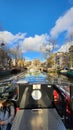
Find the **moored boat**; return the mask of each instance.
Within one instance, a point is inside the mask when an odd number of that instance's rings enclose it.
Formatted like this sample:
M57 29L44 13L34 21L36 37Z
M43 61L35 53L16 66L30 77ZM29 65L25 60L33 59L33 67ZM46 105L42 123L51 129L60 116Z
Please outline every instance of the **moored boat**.
M0 70L0 76L4 76L9 75L11 74L11 70Z
M73 77L73 71L68 71L66 75L69 77Z

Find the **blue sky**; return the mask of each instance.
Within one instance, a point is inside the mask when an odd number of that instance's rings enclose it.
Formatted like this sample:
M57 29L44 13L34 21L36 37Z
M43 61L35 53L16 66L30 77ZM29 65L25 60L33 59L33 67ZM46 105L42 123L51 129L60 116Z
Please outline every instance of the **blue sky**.
M8 45L12 47L14 47L15 44L18 43L20 44L20 50L24 55L25 58L30 59L38 58L41 59L43 58L43 55L41 54L45 53L45 49L49 48L52 49L52 44L48 43L50 39L54 39L56 42L57 50L64 44L65 40L69 34L73 31L73 20L72 16L73 12L73 0L0 0L0 39L6 43Z

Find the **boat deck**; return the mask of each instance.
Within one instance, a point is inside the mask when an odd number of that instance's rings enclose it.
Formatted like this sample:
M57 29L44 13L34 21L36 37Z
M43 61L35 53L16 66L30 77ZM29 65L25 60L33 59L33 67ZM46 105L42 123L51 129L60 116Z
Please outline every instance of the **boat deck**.
M57 112L56 109L24 109L26 110L22 109L24 110L19 110L17 113L13 124L11 130L66 130L66 129Z

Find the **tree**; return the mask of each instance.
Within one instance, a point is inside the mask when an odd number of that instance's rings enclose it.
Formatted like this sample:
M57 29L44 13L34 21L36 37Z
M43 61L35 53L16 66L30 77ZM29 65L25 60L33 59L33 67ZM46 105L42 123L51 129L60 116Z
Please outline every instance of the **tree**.
M47 60L47 66L50 67L54 66L54 59L55 55L53 53Z
M40 60L38 59L37 59L33 60L33 62L34 66L38 66L40 64Z
M56 40L51 39L47 42L49 43L47 45L46 43L43 49L41 48L43 51L44 49L43 54L44 58L46 59L50 57L51 55L52 54L53 54L55 49L57 48L56 41Z
M23 59L22 51L18 43L14 48L10 48L8 49L8 53L10 56L11 57L14 59L15 59L16 65L17 66L19 59Z

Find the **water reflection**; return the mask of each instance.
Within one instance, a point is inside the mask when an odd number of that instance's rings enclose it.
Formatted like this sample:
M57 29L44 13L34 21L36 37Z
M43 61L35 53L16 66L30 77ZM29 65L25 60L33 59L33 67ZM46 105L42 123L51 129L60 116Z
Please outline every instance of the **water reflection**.
M32 70L34 71L28 71L22 79L25 80L30 83L43 83L41 84L46 83L53 83L53 81L57 81L57 83L61 84L61 83L65 82L63 83L73 83L73 80L72 79L67 77L63 75L60 75L56 73L41 73L41 72L37 70Z
M60 84L61 83L73 83L73 79L68 77L67 76L55 73L50 74L52 73L48 74L51 76L51 81L54 82L52 81L56 81Z
M29 72L26 74L25 75L23 79L24 80L25 80L29 83L43 83L41 84L49 83L49 80L46 74L44 73L40 73L38 70L37 72L35 71L33 72Z
M68 92L70 96L70 84L72 83L73 85L73 80L72 82L71 78L69 78L63 75L60 75L56 73L51 73L53 74L49 73L41 73L41 72L37 70L38 71L35 70L33 71L28 71L21 80L23 81L21 82L26 81L28 82L26 83L35 84L43 84L56 83L54 84L59 85L57 86L61 88L65 90L64 91Z

